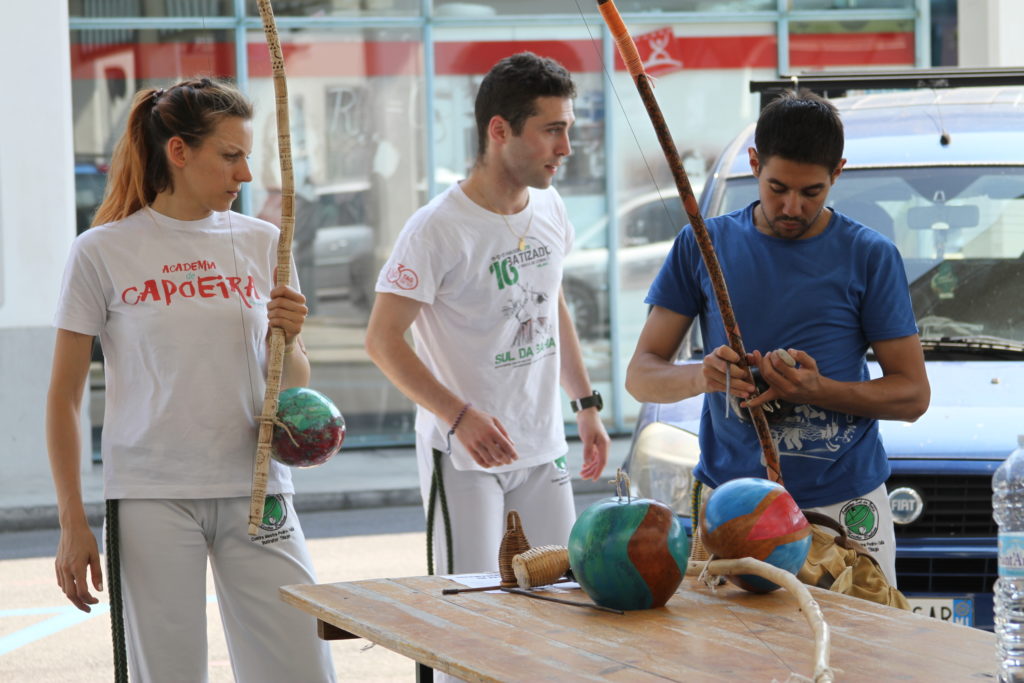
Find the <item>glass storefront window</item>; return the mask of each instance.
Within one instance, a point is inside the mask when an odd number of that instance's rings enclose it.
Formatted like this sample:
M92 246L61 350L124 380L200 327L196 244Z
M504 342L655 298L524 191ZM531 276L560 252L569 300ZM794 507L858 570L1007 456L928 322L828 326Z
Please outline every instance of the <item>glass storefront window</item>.
M791 0L791 9L795 11L806 10L849 9L913 9L916 0Z
M422 0L289 0L285 2L272 2L275 17L318 17L420 15ZM258 16L259 12L256 0L246 0L246 11L249 16Z
M435 15L468 18L475 18L499 15L522 15L555 14L578 15L581 11L590 14L597 12L595 0L518 0L514 2L507 0L479 0L475 2L464 2L460 0L434 0ZM776 0L665 0L656 3L649 0L616 0L616 6L620 12L717 12L769 11L777 8Z
M346 416L352 446L410 443L415 408L369 361L362 346L376 278L407 218L435 194L466 175L477 155L473 102L481 78L497 60L524 49L555 58L572 72L578 89L572 156L555 179L577 233L576 248L564 263L564 291L581 337L585 361L595 385L605 396L612 431L628 429L638 408L620 384L646 314L644 296L685 217L659 145L633 83L617 55L607 67L603 64L602 25L593 0L274 0L287 67L296 194L295 264L311 309L307 341L316 365L312 385L332 398ZM86 228L102 195L111 150L124 125L133 92L145 87L164 87L188 75L207 74L236 78L255 100L254 180L248 191L247 211L279 224L281 199L273 83L256 0L70 0L78 229ZM749 80L775 77L779 68L778 0L617 0L649 74L656 78L656 94L696 193L721 148L757 115L757 97L749 92ZM816 12L811 22L788 18L790 71L912 66L916 61L914 0L791 0L787 12ZM244 64L236 64L236 19L247 26ZM701 21L672 23L661 16L688 12L705 13ZM820 19L832 10L846 10L833 21ZM132 17L145 18L146 28L132 26ZM196 18L217 19L211 29ZM424 72L430 56L434 73ZM546 25L542 16L560 16Z
M303 334L316 367L311 386L329 396L344 414L353 444L372 435L377 438L411 432L413 407L367 357L362 343L378 273L403 223L425 200L425 151L423 53L419 32L411 29L307 30L280 31L288 78L292 151L296 197L293 257L310 312ZM256 108L253 160L253 210L260 218L280 224L281 196L274 91L269 59L262 32L249 33L250 93Z
M117 17L221 17L234 15L234 0L68 0L69 16L88 18Z
M915 63L915 43L914 24L912 20L862 20L858 21L839 20L835 21L790 22L789 55L790 65L794 72L801 70L814 71L830 68L847 68L912 67Z

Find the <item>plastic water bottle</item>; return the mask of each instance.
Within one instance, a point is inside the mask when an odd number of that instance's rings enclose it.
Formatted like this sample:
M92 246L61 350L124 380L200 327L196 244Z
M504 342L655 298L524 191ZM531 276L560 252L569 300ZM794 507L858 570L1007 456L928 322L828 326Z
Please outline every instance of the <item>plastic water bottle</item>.
M993 477L993 516L998 526L998 577L994 592L995 632L997 643L998 667L998 680L1003 682L1024 681L1024 435L1019 435L1017 447L997 470Z

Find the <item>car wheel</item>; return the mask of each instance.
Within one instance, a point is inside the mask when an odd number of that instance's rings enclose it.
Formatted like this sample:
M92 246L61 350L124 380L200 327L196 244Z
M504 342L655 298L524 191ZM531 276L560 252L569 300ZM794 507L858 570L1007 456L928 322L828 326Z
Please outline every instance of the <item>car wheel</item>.
M574 322L578 336L582 339L589 340L597 338L600 332L599 314L596 296L592 290L582 283L570 281L564 283L563 288L569 313Z

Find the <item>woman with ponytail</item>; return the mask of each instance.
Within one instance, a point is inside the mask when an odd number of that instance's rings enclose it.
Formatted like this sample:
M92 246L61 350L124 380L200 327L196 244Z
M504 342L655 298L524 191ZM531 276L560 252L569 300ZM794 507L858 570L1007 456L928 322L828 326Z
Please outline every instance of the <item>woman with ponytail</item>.
M278 230L274 225L230 211L242 185L252 179L248 161L253 141L251 103L229 84L205 78L183 81L167 89L143 89L134 99L125 133L114 150L106 193L91 227L75 240L66 269L55 319L57 332L46 417L48 448L57 494L61 531L55 566L58 585L75 606L88 613L103 585L98 546L86 518L80 479L80 410L94 337L99 336L105 356L106 397L102 447L105 497L108 501L107 550L121 564L108 563L111 595L111 613L124 610L123 647L131 679L142 681L207 681L206 566L209 560L236 681L333 681L329 649L317 638L314 620L278 600L278 586L315 581L303 533L292 504L293 488L288 468L272 462L267 487L266 511L259 536L248 535L249 498L270 326L283 328L287 340L282 388L307 385L310 369L300 334L308 310L293 275L291 286L273 286Z

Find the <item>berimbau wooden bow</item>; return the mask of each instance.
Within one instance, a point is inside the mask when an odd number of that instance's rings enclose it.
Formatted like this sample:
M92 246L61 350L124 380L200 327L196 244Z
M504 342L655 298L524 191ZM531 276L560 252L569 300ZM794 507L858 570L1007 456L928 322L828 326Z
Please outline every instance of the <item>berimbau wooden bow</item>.
M281 176L281 216L275 276L275 285L285 285L290 282L291 264L291 247L295 221L294 208L294 181L290 135L287 84L285 74L283 54L270 0L258 0L258 6L270 55L276 103L276 119ZM286 339L283 329L274 326L271 331L265 393L259 427L257 450L254 458L248 528L248 533L251 537L257 534L263 514L270 461L271 441L278 408Z
M650 118L674 179L685 211L688 217L709 276L732 350L740 356L738 366L747 372L747 381L754 384L737 322L731 304L725 281L695 196L663 115L654 95L652 79L644 70L637 48L612 0L597 0L598 8L635 83ZM748 408L762 449L769 480L782 482L778 453L763 411L760 406Z

